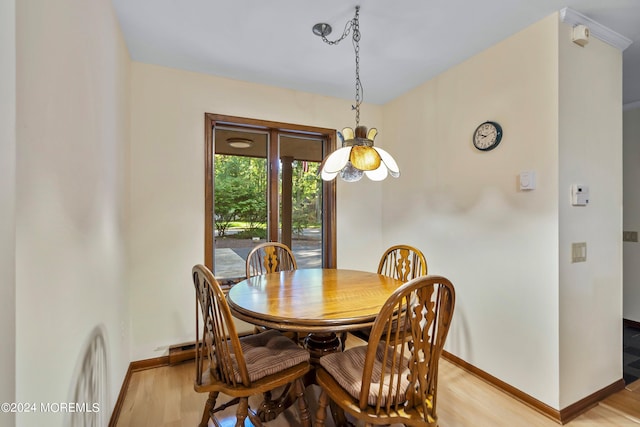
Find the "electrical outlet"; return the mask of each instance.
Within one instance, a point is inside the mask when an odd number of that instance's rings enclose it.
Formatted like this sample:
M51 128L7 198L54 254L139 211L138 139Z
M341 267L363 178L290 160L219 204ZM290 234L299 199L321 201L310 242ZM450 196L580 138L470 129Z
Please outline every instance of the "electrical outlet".
M623 241L630 242L638 242L638 232L636 231L623 231Z
M577 243L572 243L572 263L582 262L586 262L586 257L587 249L586 242L581 242Z

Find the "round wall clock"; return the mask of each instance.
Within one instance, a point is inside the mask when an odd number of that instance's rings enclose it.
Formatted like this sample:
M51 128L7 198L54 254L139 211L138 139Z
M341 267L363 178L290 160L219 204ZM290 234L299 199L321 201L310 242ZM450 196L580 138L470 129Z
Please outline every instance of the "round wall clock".
M492 121L488 121L479 125L476 129L473 135L473 144L478 150L485 151L489 151L497 147L501 140L503 134L501 126L497 123Z

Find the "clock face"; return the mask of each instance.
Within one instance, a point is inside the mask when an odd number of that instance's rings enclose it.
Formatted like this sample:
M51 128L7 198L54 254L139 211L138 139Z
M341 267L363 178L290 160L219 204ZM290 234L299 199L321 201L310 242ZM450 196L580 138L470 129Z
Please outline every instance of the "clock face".
M500 142L502 137L502 129L500 125L495 122L488 121L478 126L473 135L473 144L478 150L487 151L494 149Z

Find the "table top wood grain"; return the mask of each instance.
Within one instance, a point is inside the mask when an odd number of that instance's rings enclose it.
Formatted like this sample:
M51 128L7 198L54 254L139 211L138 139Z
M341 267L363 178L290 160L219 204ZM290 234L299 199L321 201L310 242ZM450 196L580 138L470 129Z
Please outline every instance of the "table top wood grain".
M229 306L235 316L250 323L278 329L302 332L332 332L354 330L373 325L376 316L387 299L404 282L382 275L363 271L340 269L300 269L257 276L245 280L233 286L228 295Z

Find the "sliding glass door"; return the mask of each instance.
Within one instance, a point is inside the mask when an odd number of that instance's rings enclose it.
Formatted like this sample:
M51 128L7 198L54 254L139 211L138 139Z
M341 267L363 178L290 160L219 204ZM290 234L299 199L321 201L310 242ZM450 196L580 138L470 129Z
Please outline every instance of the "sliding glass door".
M206 208L205 235L205 261L219 281L230 285L245 277L245 257L259 243L267 241L279 241L291 247L300 268L335 267L335 184L322 181L317 173L323 156L332 149L335 132L330 130L208 114L206 120L205 204Z

